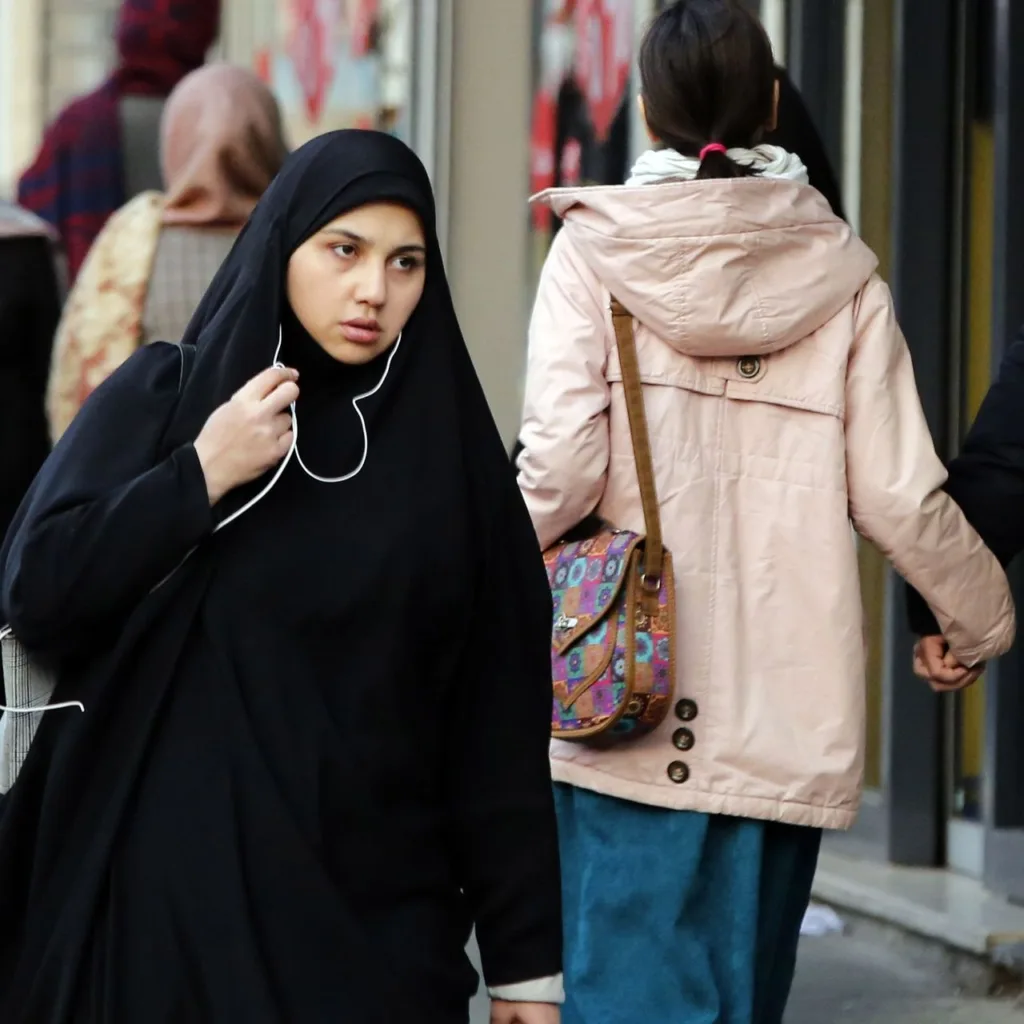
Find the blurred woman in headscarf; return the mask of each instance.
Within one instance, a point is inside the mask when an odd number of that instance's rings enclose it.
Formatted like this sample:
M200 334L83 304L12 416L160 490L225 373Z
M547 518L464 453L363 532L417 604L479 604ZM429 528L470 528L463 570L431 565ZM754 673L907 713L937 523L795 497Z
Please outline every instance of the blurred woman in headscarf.
M166 192L143 192L113 216L97 239L70 296L56 337L47 397L47 413L53 441L61 436L89 394L140 346L154 340L179 341L199 301L255 205L279 169L286 154L279 108L270 90L248 69L213 63L192 73L173 91L164 111L160 149Z
M184 76L202 65L219 32L221 0L123 0L116 29L117 64L109 77L94 91L71 102L48 128L36 160L20 181L18 201L56 228L66 249L70 279L74 281L96 236L114 212L141 191L160 188L157 139L163 102Z

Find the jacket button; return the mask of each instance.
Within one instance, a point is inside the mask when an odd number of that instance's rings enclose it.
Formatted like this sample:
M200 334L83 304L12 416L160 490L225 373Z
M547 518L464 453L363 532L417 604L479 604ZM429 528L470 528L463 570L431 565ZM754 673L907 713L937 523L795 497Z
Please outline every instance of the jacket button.
M690 722L697 718L698 714L698 705L693 700L687 699L683 699L677 702L675 710L676 715L682 722Z
M676 748L681 751L689 751L695 746L695 738L693 732L686 728L680 728L673 734L673 743Z
M683 762L679 761L674 761L668 767L668 776L673 783L678 784L683 784L688 781L690 775L690 771L687 765Z
M737 363L737 369L741 377L748 379L756 377L759 373L761 369L761 361L759 357L741 357Z

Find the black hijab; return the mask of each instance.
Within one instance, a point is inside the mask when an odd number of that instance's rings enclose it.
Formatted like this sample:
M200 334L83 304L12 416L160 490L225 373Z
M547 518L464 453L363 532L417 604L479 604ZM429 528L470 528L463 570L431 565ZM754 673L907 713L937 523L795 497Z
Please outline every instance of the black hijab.
M501 443L458 325L437 239L434 202L428 175L416 155L402 142L384 133L351 130L328 133L304 145L290 157L262 199L196 311L182 341L197 346L197 356L168 433L168 448L195 439L210 413L274 360L280 324L290 322L284 285L289 257L302 243L338 216L370 202L394 202L409 207L422 221L428 249L426 283L423 297L405 328L401 346L382 388L364 408L371 436L377 416L405 416L415 410L453 411L447 427L460 435L462 452L435 450L426 463L412 459L412 447L381 450L371 440L372 457L409 465L430 488L431 462L462 460L471 477L493 462L492 450ZM223 519L266 485L265 479L228 497L217 512ZM354 394L368 377L367 371L351 369L347 374ZM434 414L426 422L412 423L409 439L438 425ZM472 488L502 485L479 478Z

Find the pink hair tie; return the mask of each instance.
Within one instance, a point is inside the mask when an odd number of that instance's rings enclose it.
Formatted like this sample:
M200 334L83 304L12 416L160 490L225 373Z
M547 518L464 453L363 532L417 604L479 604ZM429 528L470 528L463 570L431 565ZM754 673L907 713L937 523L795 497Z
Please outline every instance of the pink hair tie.
M700 162L703 162L707 155L711 153L718 153L727 154L727 147L721 143L713 142L706 145L700 150L699 157Z

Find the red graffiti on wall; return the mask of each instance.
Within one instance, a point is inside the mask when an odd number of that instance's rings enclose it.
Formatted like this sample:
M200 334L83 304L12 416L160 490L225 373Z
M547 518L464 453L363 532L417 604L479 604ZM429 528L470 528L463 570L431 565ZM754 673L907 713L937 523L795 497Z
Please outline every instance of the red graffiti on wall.
M629 80L633 53L634 14L632 0L577 0L575 7L577 46L575 72L578 85L586 99L597 138L603 141L607 136Z
M353 57L363 57L369 54L373 41L374 29L380 13L380 0L354 0L354 4L350 9L350 29L351 51Z
M340 15L340 0L292 0L293 14L293 30L289 48L292 61L301 86L308 119L314 124L319 121L335 74L335 31Z

